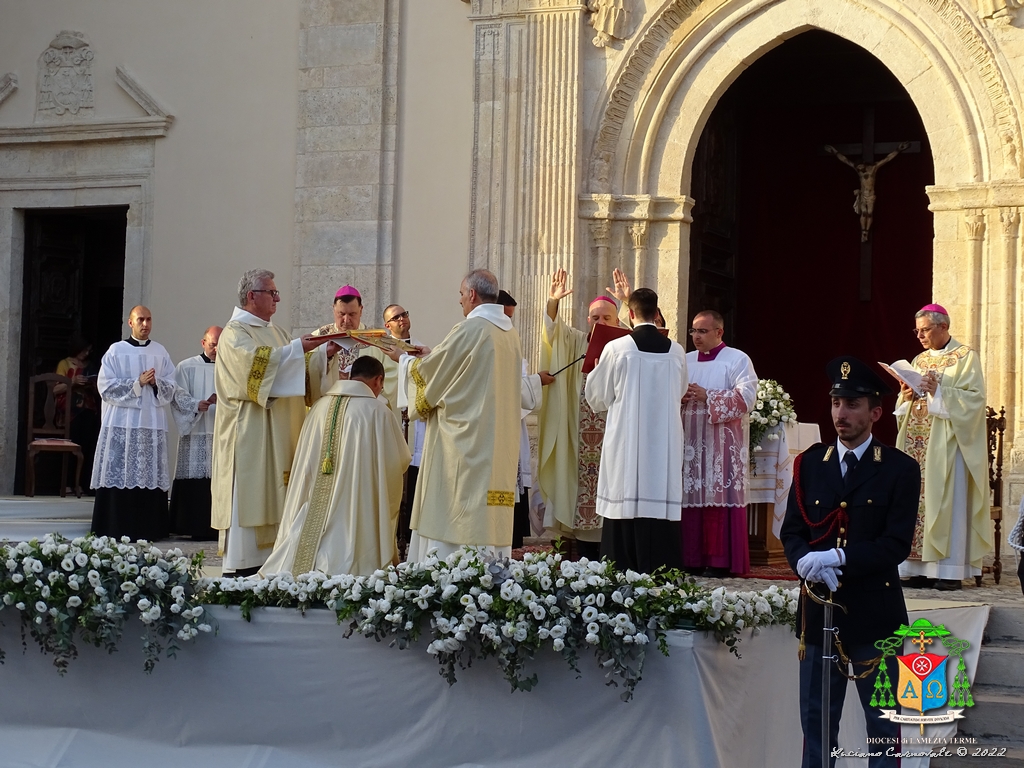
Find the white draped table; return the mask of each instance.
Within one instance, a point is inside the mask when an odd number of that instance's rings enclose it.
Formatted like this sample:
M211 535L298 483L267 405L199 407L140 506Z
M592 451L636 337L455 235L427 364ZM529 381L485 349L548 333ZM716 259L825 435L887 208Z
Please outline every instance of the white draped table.
M620 702L617 688L606 687L592 656L581 657L579 678L551 651L529 663L540 679L534 691L511 693L492 659L478 660L450 688L438 674L438 665L421 648L401 651L362 637L345 638L332 613L322 610L258 609L248 625L236 609L212 608L220 636L206 636L171 660L161 660L152 675L144 674L137 627L128 627L121 651L112 655L87 646L62 679L29 639L28 653L22 654L19 629L11 612L3 611L0 644L8 654L0 673L0 765L30 768L117 768L121 766L156 768L302 768L317 766L625 766L657 765L678 768L780 768L798 765L801 743L798 709L796 638L787 626L743 632L739 660L711 637L682 631L670 633L671 655L667 658L652 648L633 702ZM968 619L983 627L988 608L979 608ZM843 734L856 733L852 716ZM972 676L977 657L967 659ZM942 619L941 612L929 612L934 622Z
M760 444L761 450L754 453L753 469L750 475L748 515L751 561L752 565L773 565L783 563L785 559L778 537L785 514L792 480L793 462L798 454L820 441L820 430L816 423L797 423L776 426L768 431Z

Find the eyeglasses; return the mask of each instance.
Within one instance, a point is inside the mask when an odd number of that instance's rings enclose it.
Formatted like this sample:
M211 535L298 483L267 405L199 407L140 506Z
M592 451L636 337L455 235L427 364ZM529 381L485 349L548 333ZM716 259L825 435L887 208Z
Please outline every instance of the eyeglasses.
M253 293L266 293L271 294L272 298L276 299L280 297L280 294L278 290L262 289L254 289L250 291Z
M410 317L409 311L405 311L395 315L385 322L388 323L396 321L403 319L409 319Z
M915 337L919 337L928 333L937 327L936 325L932 325L924 328L916 328L912 331Z
M703 336L711 332L714 329L706 329L690 328L687 333L691 336L697 335Z

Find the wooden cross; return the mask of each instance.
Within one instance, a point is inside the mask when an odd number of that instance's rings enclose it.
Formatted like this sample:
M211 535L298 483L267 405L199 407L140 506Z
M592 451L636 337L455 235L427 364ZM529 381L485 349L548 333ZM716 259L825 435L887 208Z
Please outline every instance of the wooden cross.
M875 118L874 107L866 106L863 113L862 142L858 144L835 145L832 150L846 157L859 156L861 164L874 164L876 153L884 158L894 152L920 153L921 149L920 142L886 142L876 143L874 139ZM860 255L860 269L859 292L861 301L871 301L871 291L872 253L869 231L866 227L862 232ZM865 203L858 198L861 205Z
M919 653L924 654L925 652L925 646L933 643L933 640L930 638L926 638L923 630L921 630L919 638L910 641L911 643L919 646Z

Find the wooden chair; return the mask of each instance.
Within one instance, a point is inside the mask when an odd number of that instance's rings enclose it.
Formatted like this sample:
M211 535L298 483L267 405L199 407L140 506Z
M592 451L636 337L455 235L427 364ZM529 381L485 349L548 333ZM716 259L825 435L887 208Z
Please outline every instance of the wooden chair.
M34 376L29 379L28 412L27 426L28 436L25 495L32 498L35 492L35 459L42 452L57 452L63 454L60 485L60 497L66 497L68 455L73 454L77 460L75 475L75 494L80 499L82 495L80 477L84 461L82 447L70 439L72 401L74 384L71 379L57 374L50 373ZM42 410L43 422L37 426L36 393L40 385L45 387L46 397ZM59 384L66 386L62 422L58 417L60 413L54 389Z
M1002 476L1003 454L1003 442L1006 426L1005 407L1000 408L998 415L992 407L986 407L986 419L989 467L989 484L991 492L990 516L994 523L994 537L995 545L993 566L984 566L983 571L992 573L996 584L1000 583L1002 567L1001 560L1001 530L1003 485ZM983 575L975 576L977 586L981 586Z

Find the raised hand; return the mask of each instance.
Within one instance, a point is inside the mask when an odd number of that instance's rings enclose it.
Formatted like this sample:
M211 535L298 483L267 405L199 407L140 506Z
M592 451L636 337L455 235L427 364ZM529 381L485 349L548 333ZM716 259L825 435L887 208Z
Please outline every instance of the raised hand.
M614 288L606 286L606 290L610 293L621 303L627 302L632 292L628 279L623 271L616 267L613 271L613 280Z
M568 274L565 269L560 268L552 275L552 281L549 293L549 299L552 301L559 301L573 292L571 288L567 288L568 280Z

